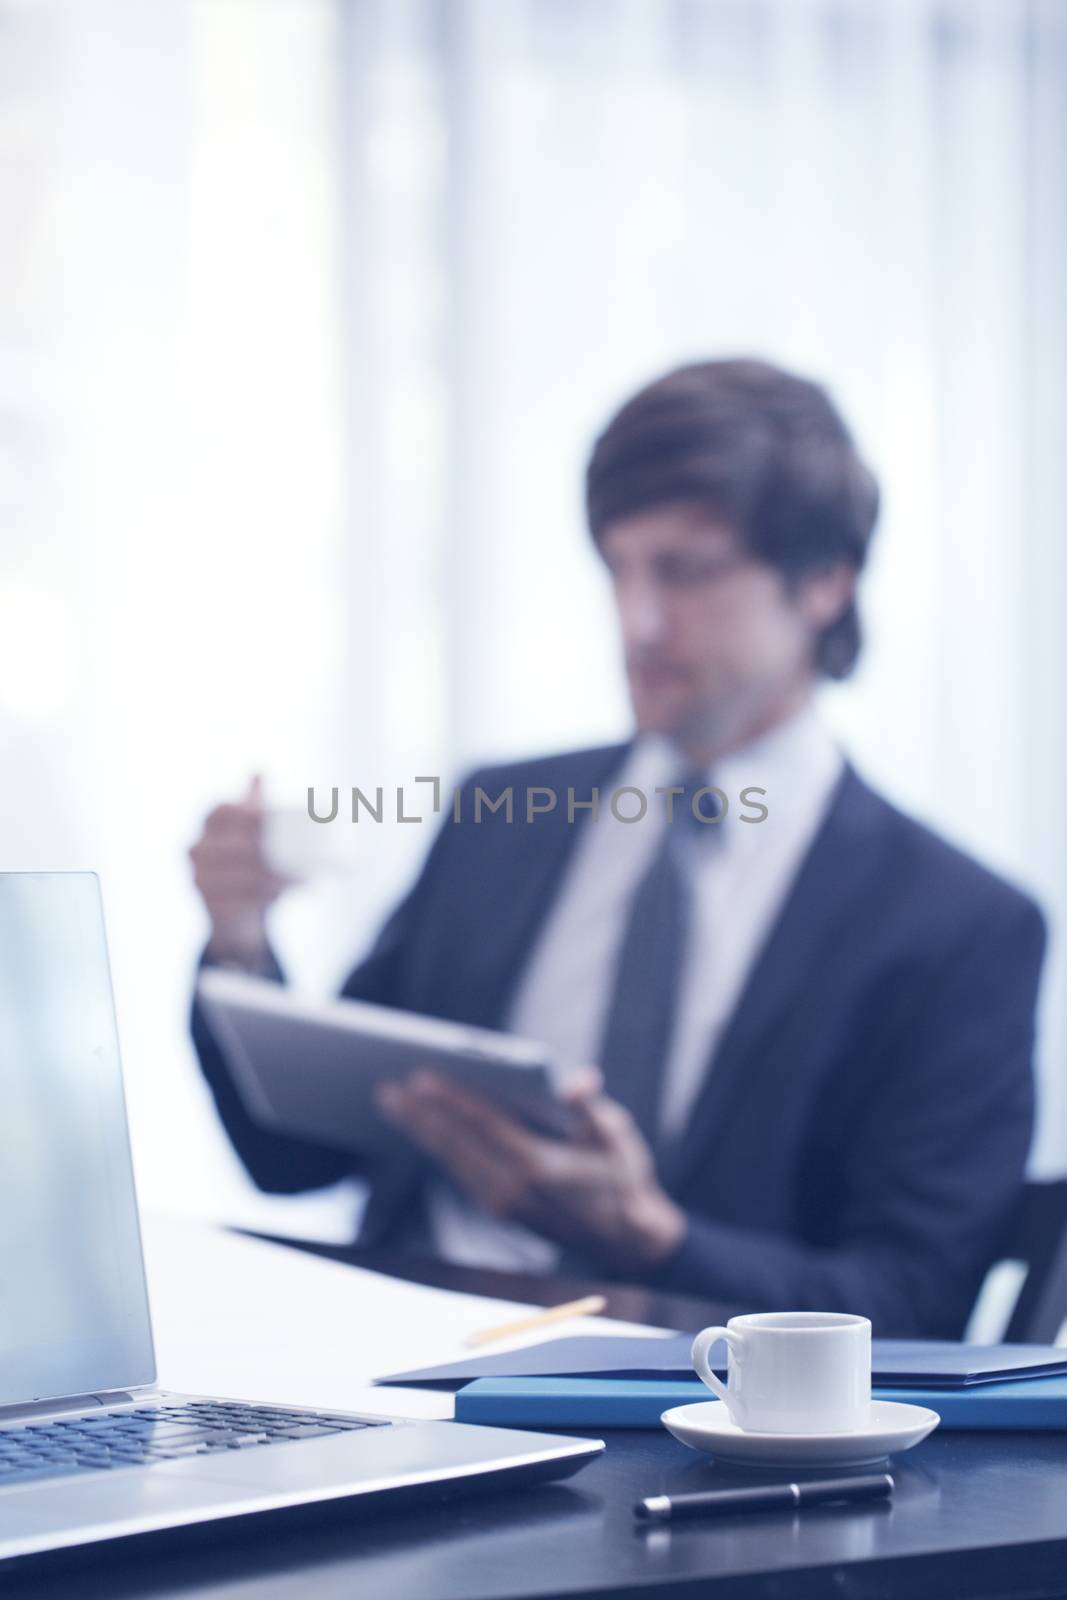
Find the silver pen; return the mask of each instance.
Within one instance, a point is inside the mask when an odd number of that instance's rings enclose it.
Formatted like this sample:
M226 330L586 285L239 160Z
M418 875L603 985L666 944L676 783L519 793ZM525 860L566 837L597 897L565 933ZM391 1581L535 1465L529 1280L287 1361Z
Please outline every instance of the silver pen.
M809 1505L858 1502L888 1497L894 1491L894 1479L888 1472L749 1487L721 1489L675 1496L657 1495L638 1501L633 1509L636 1517L657 1522L753 1510L799 1509Z

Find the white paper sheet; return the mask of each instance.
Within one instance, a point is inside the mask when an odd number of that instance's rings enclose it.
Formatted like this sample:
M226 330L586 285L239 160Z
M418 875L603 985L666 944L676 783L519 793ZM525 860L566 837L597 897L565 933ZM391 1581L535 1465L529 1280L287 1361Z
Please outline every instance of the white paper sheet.
M416 1417L451 1417L453 1395L429 1390L371 1387L373 1377L469 1356L466 1340L476 1332L515 1320L538 1307L421 1286L190 1221L148 1214L142 1221L160 1384L171 1390ZM601 1318L581 1317L486 1347L485 1353L580 1333L654 1333L662 1330Z

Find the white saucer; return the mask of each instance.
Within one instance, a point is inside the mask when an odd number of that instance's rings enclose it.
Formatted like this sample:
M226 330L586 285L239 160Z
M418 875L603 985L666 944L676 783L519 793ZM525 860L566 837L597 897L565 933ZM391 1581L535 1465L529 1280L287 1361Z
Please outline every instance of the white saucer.
M868 1425L857 1430L822 1435L746 1432L733 1422L725 1405L717 1399L674 1407L662 1414L663 1425L685 1445L731 1463L789 1467L865 1464L911 1448L927 1437L940 1422L939 1414L925 1407L899 1402L871 1401Z

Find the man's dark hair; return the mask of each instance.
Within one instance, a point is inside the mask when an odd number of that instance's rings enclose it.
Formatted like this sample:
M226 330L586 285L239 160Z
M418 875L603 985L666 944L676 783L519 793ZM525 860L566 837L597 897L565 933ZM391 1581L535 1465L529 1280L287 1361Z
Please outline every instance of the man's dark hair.
M860 458L843 419L821 386L756 359L713 360L679 368L640 390L615 415L596 441L586 472L586 506L591 533L598 542L606 527L623 517L669 504L698 503L735 526L754 557L778 568L792 584L807 573L845 561L858 572L863 566L878 513L879 495L876 480ZM860 624L854 602L820 637L815 664L825 676L840 679L850 674L860 650Z

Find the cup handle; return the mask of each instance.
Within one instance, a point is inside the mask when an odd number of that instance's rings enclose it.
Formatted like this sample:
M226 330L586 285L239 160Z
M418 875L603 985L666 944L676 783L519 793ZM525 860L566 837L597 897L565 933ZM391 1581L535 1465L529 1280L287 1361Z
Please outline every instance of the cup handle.
M711 1368L708 1357L712 1347L721 1340L739 1357L744 1347L744 1341L741 1335L725 1327L717 1326L704 1329L696 1337L692 1346L691 1359L698 1376L724 1403L732 1415L731 1398L728 1388Z

